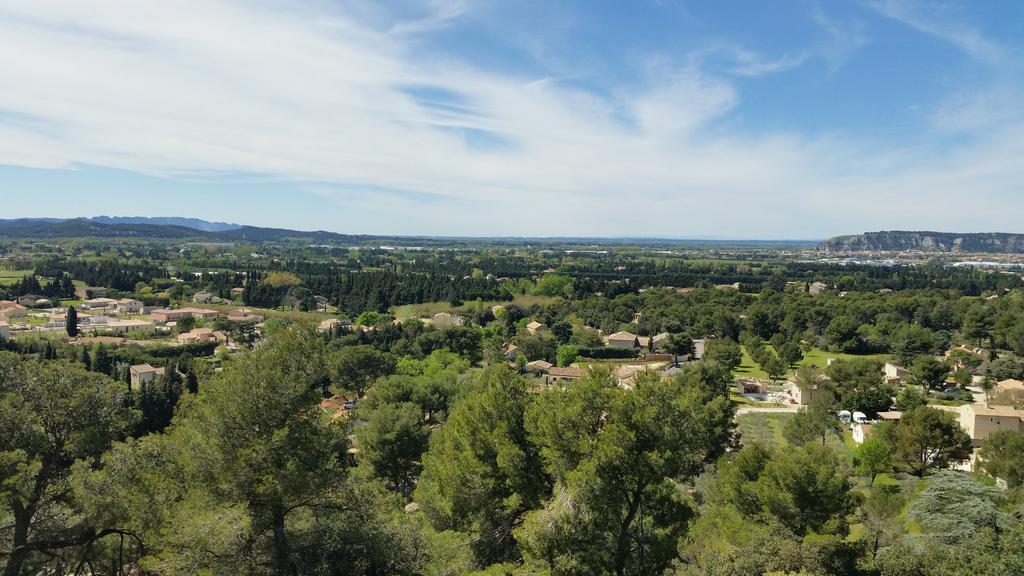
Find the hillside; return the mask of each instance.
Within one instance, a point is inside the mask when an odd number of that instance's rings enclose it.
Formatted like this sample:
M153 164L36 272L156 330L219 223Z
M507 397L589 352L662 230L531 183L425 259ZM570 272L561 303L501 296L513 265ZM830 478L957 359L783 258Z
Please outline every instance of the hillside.
M868 251L907 251L965 253L995 253L999 254L1024 253L1024 234L1002 233L952 233L928 231L882 231L829 238L818 245L819 250L837 252Z

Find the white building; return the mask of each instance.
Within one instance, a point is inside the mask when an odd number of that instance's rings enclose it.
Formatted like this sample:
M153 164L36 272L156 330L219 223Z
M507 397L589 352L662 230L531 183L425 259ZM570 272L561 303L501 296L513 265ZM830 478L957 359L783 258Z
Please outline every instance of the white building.
M119 314L140 314L143 310L143 302L133 299L125 298L116 301L116 308Z
M148 364L143 364L139 365L133 365L129 368L131 387L136 389L145 383L150 383L154 381L159 377L163 377L165 373L166 368L155 368Z

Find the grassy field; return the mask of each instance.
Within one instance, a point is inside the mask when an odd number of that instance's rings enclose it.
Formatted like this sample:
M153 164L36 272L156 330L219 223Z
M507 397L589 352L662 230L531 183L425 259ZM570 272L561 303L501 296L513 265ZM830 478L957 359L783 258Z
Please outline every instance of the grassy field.
M782 448L789 445L783 435L783 429L787 420L793 417L792 413L755 413L740 414L736 417L737 429L741 436L741 442L745 445L755 443L777 448ZM826 440L826 444L836 449L843 454L850 454L838 434L830 434Z
M884 363L889 359L889 355L884 354L864 355L857 355L824 351L815 347L806 353L802 361L797 364L801 366L810 364L823 368L827 366L828 358L845 360L863 358L875 359ZM767 374L753 361L745 347L741 347L744 355L740 365L734 373L735 377L767 379ZM793 374L794 370L790 370L789 375Z
M0 285L7 286L12 285L21 280L24 276L33 274L34 270L0 270Z

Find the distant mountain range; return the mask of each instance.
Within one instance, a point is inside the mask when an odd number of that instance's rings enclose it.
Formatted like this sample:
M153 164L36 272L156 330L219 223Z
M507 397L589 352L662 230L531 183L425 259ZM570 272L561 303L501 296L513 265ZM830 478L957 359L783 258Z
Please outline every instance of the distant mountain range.
M838 252L889 251L910 251L952 253L981 253L1014 254L1024 253L1024 234L1002 233L953 233L926 231L882 231L829 238L818 245L818 250Z
M102 217L69 219L35 218L0 220L0 237L21 238L125 237L171 239L189 239L219 241L277 241L285 239L301 239L313 242L332 242L360 240L371 237L338 234L324 231L299 231L271 228L264 228L222 223L189 218Z
M571 238L446 238L361 235L353 235L322 231L299 231L275 228L266 228L180 217L98 217L69 219L47 218L0 219L0 238L18 238L35 239L89 237L98 238L142 238L226 242L276 242L286 240L298 240L312 244L345 244L375 242L403 245L413 244L425 246L464 241L486 240L517 243L616 244L634 243L648 245L734 245L778 246L792 249L809 248L814 244L807 241L742 241L679 239ZM923 231L882 231L830 238L817 244L818 250L833 252L881 252L910 251L942 253L969 253L1024 254L1024 234L1000 233L954 233Z
M0 220L0 237L32 239L88 237L96 238L125 237L230 242L234 241L273 242L285 240L299 240L313 244L346 244L376 242L384 244L430 246L464 242L491 241L501 243L528 244L602 245L691 246L711 245L716 246L774 246L797 249L814 247L814 240L734 240L715 238L611 238L559 237L483 237L479 238L378 235L352 235L321 231L298 231L286 229L257 227L191 218L165 217L120 217L98 216L89 218L60 219L56 218L29 218Z
M243 227L239 224L220 222L213 222L197 218L177 217L139 217L117 216L96 216L87 219L90 221L105 224L148 224L178 226L204 231L214 232L239 229Z

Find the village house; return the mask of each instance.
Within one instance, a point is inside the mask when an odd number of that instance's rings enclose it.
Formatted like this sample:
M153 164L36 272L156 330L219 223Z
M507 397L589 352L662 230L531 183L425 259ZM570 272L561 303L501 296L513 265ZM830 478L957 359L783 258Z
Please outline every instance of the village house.
M886 383L895 384L903 383L910 375L908 370L890 362L886 362L884 365L884 375Z
M188 317L199 319L214 319L221 315L218 311L198 308L185 307L173 310L167 309L154 310L151 314L154 321L162 322L176 321L183 318Z
M968 434L976 447L991 434L1000 431L1013 431L1017 432L1024 431L1024 412L1007 406L982 406L974 404L968 404L960 408L960 416L959 421L961 426Z
M131 388L136 389L147 383L152 383L159 377L164 377L166 368L155 368L149 364L131 365L129 369Z
M812 403L814 398L829 393L827 389L816 384L806 389L802 388L794 382L788 380L784 385L786 391L795 403L802 406L806 406Z
M83 301L80 307L87 310L104 310L113 308L117 305L117 300L111 298L101 297L94 298Z
M511 362L515 360L518 348L515 344L511 344L503 351L509 361Z
M532 321L525 326L530 334L536 334L546 328L544 324L536 321Z
M543 360L536 360L526 363L524 367L527 371L534 373L542 373L546 372L555 366L551 363Z
M1016 379L1008 379L998 382L991 392L990 404L1009 405L1019 405L1024 404L1024 382Z
M123 298L116 301L115 305L116 309L119 314L141 314L144 306L143 302L135 299L127 298Z
M230 289L230 294L232 299L241 299L245 289L241 287L234 287Z
M809 285L808 293L812 295L817 295L824 294L828 289L828 285L819 281L817 281Z
M606 345L611 348L620 349L634 349L640 345L638 338L636 335L629 332L621 331L609 335L606 339Z
M464 319L460 316L453 316L452 314L445 312L441 312L436 314L435 314L430 318L421 319L421 322L427 325L431 325L439 329L445 329L464 324Z
M78 318L80 325L87 326L104 326L112 319L108 316L104 315L95 315Z
M635 386L637 375L643 372L649 372L649 367L641 365L624 365L616 368L612 371L612 375L618 380L618 385L624 388L631 389ZM663 378L667 373L662 373Z
M350 330L353 326L352 321L347 319L329 318L320 322L318 326L318 331L322 333L332 332L336 329L343 330Z
M656 335L650 338L649 343L649 348L653 351L660 351L669 338L669 333L665 332Z
M232 322L247 323L258 323L263 321L264 317L261 315L255 314L250 311L242 309L244 310L237 310L229 312L227 316L227 320Z
M568 384L583 376L586 371L580 368L568 367L553 367L548 369L545 381L545 385L557 385Z
M192 301L197 303L206 304L210 303L214 300L215 296L211 293L206 291L196 292L193 296Z
M4 320L8 321L12 318L19 317L24 317L28 315L28 308L10 300L0 300L0 320Z
M217 332L210 328L196 328L188 332L177 335L176 339L179 344L199 344L203 343L223 340L223 333Z
M152 322L136 319L109 319L101 328L104 333L125 336L131 333L152 334L155 330L155 326Z
M38 295L27 295L17 298L17 303L28 308L44 308L52 306L53 302L51 300Z
M1004 392L1024 391L1024 381L1016 379L1006 379L998 382L992 391L993 395L997 395Z

